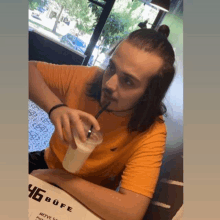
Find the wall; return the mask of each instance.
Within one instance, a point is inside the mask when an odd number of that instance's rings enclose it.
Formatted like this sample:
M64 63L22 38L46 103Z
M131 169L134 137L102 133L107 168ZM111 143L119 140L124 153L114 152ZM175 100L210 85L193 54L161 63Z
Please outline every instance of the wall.
M183 1L173 0L171 6L171 12L166 14L161 24L165 24L169 26L170 30L170 34L168 38L170 42L174 48L176 57L175 68L176 66L176 75L172 84L165 98L164 103L166 104L168 117L165 119L167 127L168 132L167 141L167 148L165 156L171 155L175 153L182 152L183 148Z

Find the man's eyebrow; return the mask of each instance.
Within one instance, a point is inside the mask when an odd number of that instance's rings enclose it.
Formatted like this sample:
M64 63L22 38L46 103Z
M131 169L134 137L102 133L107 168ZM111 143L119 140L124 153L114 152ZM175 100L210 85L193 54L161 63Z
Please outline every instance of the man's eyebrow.
M123 74L132 79L135 81L139 82L140 84L140 80L131 74L130 73L122 72ZM116 67L117 66L113 60L112 57L109 61L109 64L112 64Z

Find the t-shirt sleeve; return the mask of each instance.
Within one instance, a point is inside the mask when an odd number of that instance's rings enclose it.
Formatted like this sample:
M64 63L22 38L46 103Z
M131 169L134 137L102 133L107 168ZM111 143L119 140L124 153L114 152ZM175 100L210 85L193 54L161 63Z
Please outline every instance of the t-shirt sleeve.
M129 159L125 167L125 169L122 175L121 183L121 187L132 191L146 196L152 198L155 190L159 175L163 157L165 151L166 135L166 128L164 124L162 128L159 133L155 133L141 140L137 143L137 147L135 151Z
M80 66L68 65L62 65L54 64L43 62L37 62L37 68L40 72L44 79L44 80L50 89L55 90L62 96L65 96L66 92L67 92L71 82L77 74L78 70Z

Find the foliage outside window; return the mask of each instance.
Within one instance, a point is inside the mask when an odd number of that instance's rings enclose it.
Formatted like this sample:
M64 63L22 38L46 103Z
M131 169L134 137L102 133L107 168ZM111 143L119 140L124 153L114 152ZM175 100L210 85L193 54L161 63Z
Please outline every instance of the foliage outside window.
M69 48L84 53L101 13L103 9L87 0L29 0L29 27L39 31L56 41L63 43ZM116 0L116 1L104 27L91 59L90 65L99 65L105 58L104 52L114 43L124 37L129 33L138 28L138 23L142 22L148 18L148 26L153 23L158 11L138 0ZM69 34L73 36L74 40L71 39L66 35ZM104 3L106 2L103 0L98 0ZM84 44L82 43L84 42L86 46L79 46Z

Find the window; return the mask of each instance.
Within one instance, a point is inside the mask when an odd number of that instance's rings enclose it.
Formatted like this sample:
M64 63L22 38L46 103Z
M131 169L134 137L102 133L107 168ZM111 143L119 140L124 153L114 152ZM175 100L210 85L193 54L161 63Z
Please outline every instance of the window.
M100 15L103 9L99 6L86 0L29 0L29 28L34 30L56 42L61 44L69 49L73 51L77 51L83 54L85 51L89 43L94 29L97 24ZM145 4L140 0L116 0L116 1L104 27L100 37L90 59L88 64L89 66L94 65L101 66L104 61L105 61L106 57L105 53L113 43L121 39L134 30L139 28L138 24L148 19L147 27L150 28L158 13L157 9L147 4ZM96 0L104 4L106 0Z

